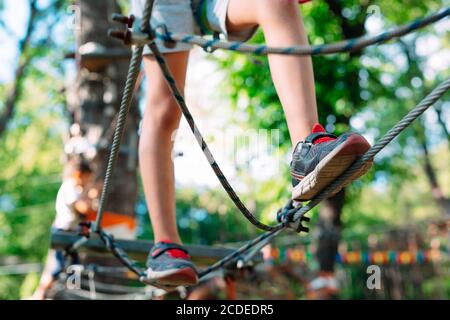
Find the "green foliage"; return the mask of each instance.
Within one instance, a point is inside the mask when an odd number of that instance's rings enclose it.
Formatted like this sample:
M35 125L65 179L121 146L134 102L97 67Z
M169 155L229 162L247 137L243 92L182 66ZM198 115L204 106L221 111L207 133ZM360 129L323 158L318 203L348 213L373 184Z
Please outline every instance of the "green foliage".
M56 1L48 2L46 9L39 7L39 12L35 27L39 31L32 39L29 48L18 59L30 59L31 63L27 66L24 77L20 84L21 92L15 108L14 116L9 123L7 130L0 139L0 222L0 257L17 256L23 262L36 262L43 261L48 249L50 225L54 217L54 202L59 185L62 168L61 155L62 157L63 137L66 131L63 88L64 72L61 61L62 53L66 44L65 40L58 39L53 28L46 30L65 14L68 1ZM0 299L20 298L30 294L37 283L38 274L25 277L21 275L13 276L1 276L0 287ZM10 84L0 84L0 101L5 101Z
M444 296L449 297L450 295L450 277L448 274L444 274L442 277L438 278L433 278L428 280L424 282L424 291L426 296L436 298L434 299L439 299L439 298Z
M21 100L18 107L18 111L0 145L0 164L3 169L0 173L0 256L18 256L24 261L43 261L48 247L50 224L54 216L54 202L60 182L60 175L62 171L62 164L60 160L62 147L62 136L65 129L61 124L62 118L61 105L55 105L46 93L51 91L52 84L54 80L36 77L34 82L31 77L26 82L25 87L28 95ZM6 288L0 289L0 298L19 298L17 290L14 295L10 295L9 285L16 287L21 281L22 276L3 277L1 282Z

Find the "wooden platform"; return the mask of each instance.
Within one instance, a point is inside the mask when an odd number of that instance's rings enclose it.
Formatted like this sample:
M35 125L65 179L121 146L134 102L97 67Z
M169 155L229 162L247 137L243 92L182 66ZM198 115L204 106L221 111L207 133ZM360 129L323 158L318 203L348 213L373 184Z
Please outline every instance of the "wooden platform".
M230 254L234 252L234 248L214 246L196 245L187 245L185 246L196 265L200 267L204 267L212 264ZM141 240L126 240L116 239L116 243L133 259L141 263L145 263L148 254L153 245L153 242ZM53 231L51 235L51 247L55 249L65 249L75 242L80 237L73 233L61 231ZM85 243L78 251L81 252L85 252L96 256L103 255L107 255L111 256L111 253L106 249L104 244L100 238L96 235L95 235Z
M82 268L81 279L81 286L75 289L67 287L67 280L69 275L64 273L48 293L46 298L69 300L113 300L117 299L124 300L145 300L152 299L163 294L164 290L145 285L139 281L136 275L123 266L119 260L109 252L98 235L93 235L84 245L77 250ZM201 270L234 252L236 248L214 246L194 245L185 246L197 267ZM133 259L144 266L149 250L153 247L153 242L141 240L129 240L117 239L116 243ZM73 233L61 231L52 231L51 238L51 248L63 250L71 246L80 237ZM200 284L206 282L215 277L222 277L226 275L241 276L246 269L238 269L235 264L231 264L224 270L217 270L201 280ZM253 262L262 260L262 254L258 254L253 257Z

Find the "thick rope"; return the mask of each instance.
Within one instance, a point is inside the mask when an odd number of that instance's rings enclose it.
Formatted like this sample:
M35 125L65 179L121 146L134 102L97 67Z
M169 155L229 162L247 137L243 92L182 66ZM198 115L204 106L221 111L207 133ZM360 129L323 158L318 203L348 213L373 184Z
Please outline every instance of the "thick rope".
M107 198L110 188L113 173L118 156L123 135L133 96L134 89L140 70L142 59L143 47L135 47L133 50L122 100L118 115L111 149L107 165L104 181L95 223L93 230L95 232L99 231L104 212Z
M431 24L444 18L450 14L450 8L446 8L435 13L423 18L417 19L405 25L396 28L392 30L383 32L379 34L371 36L365 36L358 38L341 41L336 43L312 46L271 47L264 45L254 45L237 42L230 42L217 39L213 39L209 40L202 37L188 34L183 34L168 32L164 32L163 28L160 32L156 32L156 37L166 42L181 42L199 46L206 50L223 49L237 52L263 55L272 54L295 55L320 55L356 51L371 45L382 43L394 38L400 37ZM145 37L136 41L142 40L145 44Z
M148 33L150 30L150 21L152 13L153 6L154 0L146 0L145 2L145 6L143 12L140 28L141 32Z

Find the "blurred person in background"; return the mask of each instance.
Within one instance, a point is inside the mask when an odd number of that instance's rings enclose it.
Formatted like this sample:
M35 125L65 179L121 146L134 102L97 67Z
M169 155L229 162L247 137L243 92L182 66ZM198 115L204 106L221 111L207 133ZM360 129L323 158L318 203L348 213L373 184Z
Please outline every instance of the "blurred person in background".
M78 231L80 222L86 221L86 216L90 211L92 206L91 201L87 195L88 188L92 183L93 177L93 173L88 163L82 160L76 164L72 173L63 182L57 194L56 201L56 215L51 228L64 231ZM34 293L29 299L36 300L44 300L46 293L58 279L61 272L65 269L66 259L64 251L60 250L49 249L43 273L38 287ZM71 255L72 264L78 264L78 258L76 254Z

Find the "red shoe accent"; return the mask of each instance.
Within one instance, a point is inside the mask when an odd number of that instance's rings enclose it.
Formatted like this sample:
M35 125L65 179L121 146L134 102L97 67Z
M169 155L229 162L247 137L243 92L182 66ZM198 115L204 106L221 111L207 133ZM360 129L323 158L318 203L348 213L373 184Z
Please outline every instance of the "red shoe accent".
M314 125L312 129L312 133L322 132L326 132L322 125L321 125L318 123ZM320 138L315 141L314 140L314 144L318 144L324 142L335 140L334 138L326 137L322 137L324 138Z
M172 249L167 251L169 255L173 258L188 259L190 259L189 255L188 255L184 252L180 250L176 249Z
M171 249L166 251L172 258L190 259L190 256L185 253L184 251L177 249ZM168 243L173 243L172 241L168 240L163 240L159 242Z

